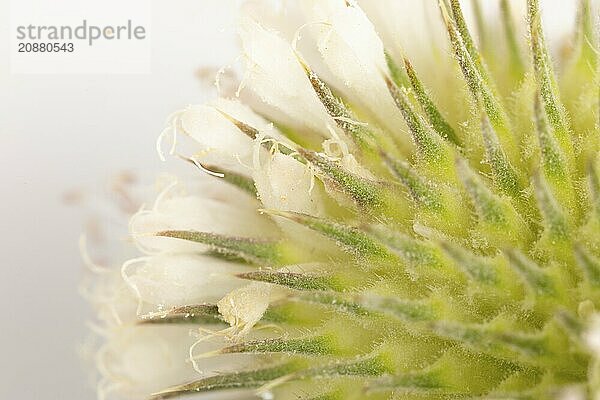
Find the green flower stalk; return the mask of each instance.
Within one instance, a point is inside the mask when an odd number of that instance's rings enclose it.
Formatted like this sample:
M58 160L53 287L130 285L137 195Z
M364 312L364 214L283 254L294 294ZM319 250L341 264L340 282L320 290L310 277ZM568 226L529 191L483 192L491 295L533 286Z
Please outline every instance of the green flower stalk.
M499 24L493 28L475 6L476 36L466 22L458 0L440 0L430 18L438 20L441 36L431 24L430 39L416 55L409 56L389 34L398 4L387 0L357 3L343 0L286 1L283 13L289 22L267 17L248 5L238 24L246 70L237 97L220 99L175 113L157 145L162 158L165 140L172 138L171 154L180 153L180 141L190 137L193 149L186 157L195 174L184 183L178 180L166 184L153 207L142 210L131 218L131 236L145 256L126 262L118 272L103 273L94 298L107 339L98 356L101 396L162 399L205 393L214 398L317 399L600 399L600 250L600 153L598 45L591 0L581 0L571 51L554 64L544 35L538 0L526 0L526 19L514 20L513 2L499 0Z

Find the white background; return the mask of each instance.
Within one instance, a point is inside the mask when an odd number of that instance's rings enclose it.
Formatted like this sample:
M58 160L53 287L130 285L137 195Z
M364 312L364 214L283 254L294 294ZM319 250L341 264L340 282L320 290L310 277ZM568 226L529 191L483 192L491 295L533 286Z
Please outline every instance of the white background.
M121 170L132 170L148 178L162 168L154 150L154 143L167 115L187 104L201 102L211 94L197 77L197 68L204 66L220 66L232 62L238 53L232 28L234 17L234 0L184 0L153 2L152 37L152 73L145 75L10 75L8 60L8 0L0 0L0 156L0 342L0 399L93 399L95 395L78 355L78 349L86 334L84 323L89 309L76 291L84 273L77 246L77 240L87 217L87 212L64 205L63 195L72 189L83 188L101 193L108 178ZM542 0L546 8L546 26L564 32L573 25L573 0Z

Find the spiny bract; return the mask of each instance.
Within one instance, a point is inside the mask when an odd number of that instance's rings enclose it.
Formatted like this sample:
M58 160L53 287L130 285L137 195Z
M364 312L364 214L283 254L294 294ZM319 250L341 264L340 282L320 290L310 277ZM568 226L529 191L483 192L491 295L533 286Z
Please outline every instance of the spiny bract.
M235 397L262 396L266 399L491 399L600 398L600 301L600 131L598 121L598 52L591 1L581 0L572 46L561 53L559 74L546 46L537 0L527 0L525 20L515 23L507 0L498 0L501 11L496 29L486 22L475 2L478 41L468 28L458 0L441 0L436 6L446 35L421 43L423 54L434 51L436 62L411 59L384 33L394 25L394 1L364 2L365 9L388 12L375 27L356 3L342 0L288 2L288 17L306 16L295 35L278 34L249 11L240 20L240 37L247 66L240 89L254 109L224 97L204 106L191 106L174 115L158 146L172 134L193 139L197 150L188 160L202 171L185 190L180 183L167 186L152 209L140 211L130 223L134 239L148 256L125 263L119 276L108 275L99 287L110 293L97 302L103 322L109 321L108 339L99 356L102 375L101 393L116 391L131 397L171 398L196 393L228 390Z

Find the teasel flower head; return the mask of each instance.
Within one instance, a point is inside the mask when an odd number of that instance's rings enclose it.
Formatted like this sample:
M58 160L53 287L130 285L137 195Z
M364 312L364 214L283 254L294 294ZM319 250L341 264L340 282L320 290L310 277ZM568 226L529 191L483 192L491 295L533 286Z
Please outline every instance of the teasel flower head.
M220 398L313 399L600 399L600 240L600 153L598 45L594 7L590 0L580 0L577 23L569 49L552 58L544 32L538 0L494 1L500 6L497 21L488 21L475 0L475 25L467 24L459 0L441 0L425 5L424 37L411 42L407 21L417 16L398 1L286 0L275 10L261 0L245 4L238 24L244 72L236 95L175 112L157 145L162 158L175 155L189 162L191 177L164 185L155 203L131 217L131 236L142 254L99 279L95 300L106 341L98 355L101 395L161 399L192 395ZM187 139L192 150L183 155L181 143ZM523 5L523 17L510 7Z

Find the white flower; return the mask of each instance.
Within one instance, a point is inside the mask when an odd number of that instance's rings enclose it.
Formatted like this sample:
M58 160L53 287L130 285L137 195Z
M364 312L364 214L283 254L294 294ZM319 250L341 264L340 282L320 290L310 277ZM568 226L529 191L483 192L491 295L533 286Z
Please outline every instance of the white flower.
M305 10L310 27L314 33L317 45L324 62L332 74L338 81L336 86L346 97L358 100L362 109L372 114L377 123L392 132L400 133L400 128L406 126L392 98L382 77L382 71L387 71L383 45L373 26L364 13L357 5L347 6L345 0L309 0L301 3Z
M124 278L138 296L141 301L153 305L159 309L166 309L176 306L208 302L217 300L233 289L240 286L242 281L234 279L233 274L248 271L246 267L199 254L191 253L187 254L163 254L137 259L125 265L123 269Z
M189 334L189 327L185 326L159 325L137 325L118 328L112 331L105 345L98 354L97 362L103 377L98 389L99 399L112 398L111 393L116 392L129 398L146 398L169 387L179 384L183 381L188 381L198 378L198 373L192 367L189 361L189 348L198 340ZM219 371L226 371L233 368L238 368L246 362L242 359L233 362L229 359L212 359L211 368L206 370L205 375L212 375ZM200 353L210 352L223 347L225 342L222 337L214 336L195 345L196 350ZM220 399L224 397L215 397Z
M98 321L100 322L102 330L111 329L116 326L135 321L137 317L137 311L139 307L139 301L135 294L122 278L119 270L115 269L106 269L106 271L97 274L93 276L94 284L85 285L82 289L83 295L90 303L94 309Z
M319 190L313 187L314 183L314 178L312 173L307 167L290 156L276 153L267 158L265 162L256 168L254 175L259 197L264 207L269 209L299 212L314 215L323 215L323 206Z
M308 167L290 156L279 153L274 153L257 165L253 176L257 189L258 196L264 208L268 210L289 211L317 216L324 216L324 204L323 193L317 185L312 172ZM289 220L278 217L272 217L284 233L299 243L303 243L309 248L315 248L314 232Z
M220 98L208 104L189 106L185 109L175 114L172 124L175 131L189 136L197 143L198 147L194 149L193 156L202 162L216 165L247 174L252 157L252 139L246 135L242 134L239 128L232 119L242 122L268 136L281 139L281 134L274 128L272 124L254 112L248 107L235 100Z
M246 74L243 83L259 96L261 100L278 110L285 123L290 124L306 134L318 133L323 137L329 137L327 127L336 125L317 97L309 81L290 44L280 37L277 33L262 26L254 20L248 17L243 17L240 21L240 36L246 62Z
M175 182L162 194L151 209L143 209L132 218L130 225L130 230L133 237L144 251L151 254L162 251L177 252L190 252L207 250L206 245L170 238L154 236L159 232L169 230L187 230L235 236L252 237L264 236L265 232L277 233L274 225L269 219L258 212L259 204L256 199L234 187L224 184L217 184L214 177L200 176L197 184L191 187Z
M232 326L240 336L244 335L260 320L267 309L270 303L271 298L272 286L264 283L256 282L230 292L217 303L220 314L223 316L224 320Z
M439 16L439 7L436 1L391 0L363 1L359 0L359 4L375 26L378 34L384 44L386 50L392 54L396 60L400 60L404 56L408 56L414 64L420 65L424 62L431 63L435 54L435 62L447 62L445 58L438 57L440 52L447 51L448 45L447 40L436 40L444 37L445 28ZM436 41L436 46L423 46L424 43L429 43L434 40ZM433 78L428 74L422 78ZM522 2L512 2L516 5ZM466 13L468 17L471 13ZM395 18L390 18L391 14Z

